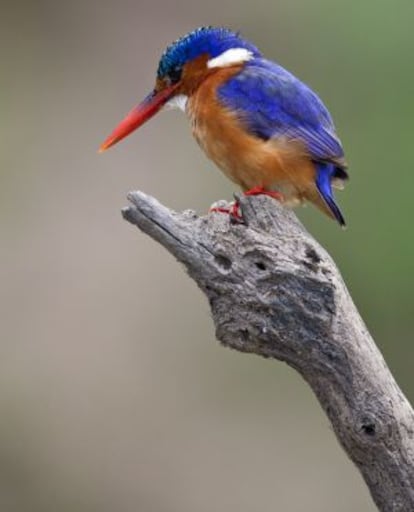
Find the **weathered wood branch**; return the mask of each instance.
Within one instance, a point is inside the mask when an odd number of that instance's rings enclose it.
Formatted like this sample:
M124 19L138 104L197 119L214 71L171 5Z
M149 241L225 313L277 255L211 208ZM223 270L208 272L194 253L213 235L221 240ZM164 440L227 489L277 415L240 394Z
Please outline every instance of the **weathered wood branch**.
M223 344L240 351L254 353L284 361L297 370L310 385L330 420L340 443L363 475L378 509L383 512L414 512L414 412L396 383L357 310L331 257L305 230L293 213L267 197L241 197L241 206L246 225L231 225L228 216L216 212L200 218L193 212L175 213L140 191L128 195L131 205L123 210L123 217L159 242L183 264L209 300L218 338Z

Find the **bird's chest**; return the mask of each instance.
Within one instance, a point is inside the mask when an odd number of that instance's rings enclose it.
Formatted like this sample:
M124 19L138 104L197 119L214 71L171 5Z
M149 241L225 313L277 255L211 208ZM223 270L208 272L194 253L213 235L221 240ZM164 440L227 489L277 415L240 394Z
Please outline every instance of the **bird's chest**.
M285 139L265 141L251 134L235 113L222 105L217 98L215 86L207 81L189 99L186 106L186 111L190 120L193 134L198 143L207 155L226 175L230 179L243 189L247 190L259 186L269 190L276 189L282 192L287 199L297 200L314 176L313 164L304 154L301 147Z
M235 164L233 156L235 152L234 136L232 138L232 131L234 131L227 114L223 112L215 102L209 101L196 93L188 102L187 110L190 120L192 133L198 143L208 157L214 161L216 165L226 172Z
M235 115L220 105L212 93L201 91L190 98L187 105L187 113L190 119L193 136L206 154L231 180L247 189L255 179L254 176L255 170L263 164L263 155L262 144L249 135L243 128Z

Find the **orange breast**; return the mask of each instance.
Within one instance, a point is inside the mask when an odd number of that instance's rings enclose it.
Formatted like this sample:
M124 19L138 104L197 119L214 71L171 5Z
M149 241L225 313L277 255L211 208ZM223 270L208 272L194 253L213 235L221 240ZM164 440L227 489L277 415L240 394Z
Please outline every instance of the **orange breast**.
M234 114L218 102L216 91L218 86L239 71L240 67L222 68L206 78L188 100L187 110L191 121L193 134L196 139L209 158L234 182L244 190L259 186L269 190L277 190L282 192L288 202L295 203L309 197L310 192L315 190L315 167L306 152L302 144L290 140L282 139L264 141L248 133Z

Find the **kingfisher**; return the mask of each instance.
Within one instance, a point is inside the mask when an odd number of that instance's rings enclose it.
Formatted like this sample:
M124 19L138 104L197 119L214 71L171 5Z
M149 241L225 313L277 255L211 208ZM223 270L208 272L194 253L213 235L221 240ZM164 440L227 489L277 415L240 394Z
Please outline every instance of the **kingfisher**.
M278 199L289 207L309 201L344 227L345 220L335 200L332 188L342 188L348 177L344 152L330 113L316 93L309 87L280 65L265 58L256 46L228 28L208 26L199 28L180 38L167 47L160 59L154 88L144 100L127 115L100 147L100 151L106 150L134 131L158 112L167 108L177 108L185 112L190 122L193 135L205 153L229 179L239 186L246 195L264 194ZM241 217L237 202L231 209L213 208Z

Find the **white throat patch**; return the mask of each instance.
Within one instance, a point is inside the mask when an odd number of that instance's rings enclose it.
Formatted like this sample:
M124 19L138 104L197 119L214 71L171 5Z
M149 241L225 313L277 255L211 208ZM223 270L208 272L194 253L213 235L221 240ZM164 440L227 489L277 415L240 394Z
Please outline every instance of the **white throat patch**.
M244 62L251 60L253 57L253 53L245 48L233 48L226 51L214 58L209 60L207 63L207 68L225 67Z
M165 104L164 109L169 110L174 109L178 109L183 111L184 113L186 110L186 106L188 98L185 94L179 94L173 97Z

